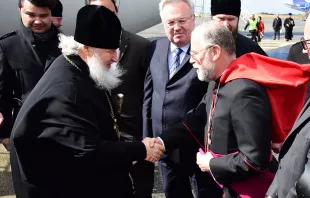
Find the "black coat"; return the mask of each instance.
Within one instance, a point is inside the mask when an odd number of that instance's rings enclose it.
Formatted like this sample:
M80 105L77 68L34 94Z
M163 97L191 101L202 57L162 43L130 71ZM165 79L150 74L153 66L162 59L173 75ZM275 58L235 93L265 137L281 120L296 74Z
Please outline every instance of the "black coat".
M169 80L168 57L170 42L167 38L162 38L152 42L150 64L145 81L145 94L143 108L143 133L144 137L156 137L164 133L169 133L171 129L170 129L174 124L179 123L189 110L196 106L206 92L208 87L208 83L199 81L196 70L189 62L190 56L187 52L175 75ZM175 163L187 167L188 164L193 165L195 160L193 153L190 149L186 149L183 151L177 150L163 157L166 161Z
M250 39L238 33L237 35L236 42L236 57L238 57L242 56L242 55L250 52L254 52L259 54L267 56L267 55L264 51L258 44L254 42Z
M119 67L125 70L125 74L121 78L123 83L118 87L112 90L112 94L113 100L116 105L118 104L118 99L117 95L121 92L124 96L122 110L119 120L119 125L122 137L128 140L142 140L142 109L144 93L144 80L147 69L146 59L147 53L151 43L150 41L142 37L135 34L129 32L123 29L122 34L120 50Z
M309 197L310 193L310 172L309 168L310 164L310 132L309 134L310 126L309 118L310 116L310 100L305 105L295 123L290 133L287 137L281 149L279 156L279 167L273 182L268 190L267 194L275 198L296 198ZM298 194L300 190L302 194Z
M14 107L14 113L13 117L15 117L22 103L26 98L42 76L46 68L59 56L61 52L58 46L59 41L57 36L58 31L53 25L48 34L48 40L41 42L35 40L32 31L21 24L21 29L5 35L0 38L0 111L4 117L4 124L0 129L0 138L5 138L9 137L14 120L12 117L12 111Z
M27 98L18 115L11 136L11 158L14 187L18 198L65 198L70 197L74 198L99 197L131 198L132 188L129 172L133 161L145 159L146 152L145 147L142 142L119 142L117 135L113 128L113 122L111 114L111 109L105 91L96 88L94 82L89 76L88 66L77 56L68 56L79 68L74 67L65 60L61 55L50 67Z
M304 53L302 52L303 50L302 44L299 42L295 44L290 48L289 53L287 59L289 61L291 61L300 64L308 64L310 63L310 59L307 53ZM305 102L307 102L310 97L310 84L308 81L308 86L306 98Z
M275 31L279 31L282 27L282 22L281 18L275 18L273 21L273 25L272 26Z

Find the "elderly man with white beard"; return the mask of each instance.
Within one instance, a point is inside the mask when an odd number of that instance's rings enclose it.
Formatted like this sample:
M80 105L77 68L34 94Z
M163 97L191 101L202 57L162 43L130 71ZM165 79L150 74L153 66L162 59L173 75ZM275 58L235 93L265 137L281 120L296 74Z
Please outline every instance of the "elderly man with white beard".
M119 133L116 121L114 108L109 91L120 83L119 77L124 72L111 64L117 61L116 49L118 48L121 31L121 25L115 14L103 6L87 5L78 12L76 28L74 38L62 35L60 37L60 45L63 54L55 60L26 100L17 117L11 137L12 150L11 155L14 186L17 197L30 198L63 198L72 197L76 198L95 197L132 198L133 194L129 172L133 161L144 159L153 162L157 160L164 150L163 146L157 145L151 147L146 143L147 139L142 142L120 142Z

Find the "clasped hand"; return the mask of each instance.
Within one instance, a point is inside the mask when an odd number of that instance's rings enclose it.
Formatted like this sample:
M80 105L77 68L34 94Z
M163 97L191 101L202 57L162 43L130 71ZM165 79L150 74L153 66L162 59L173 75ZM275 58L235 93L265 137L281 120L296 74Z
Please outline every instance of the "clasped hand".
M165 151L165 150L164 146L163 146L161 141L157 138L146 138L141 142L143 142L146 148L147 154L145 160L150 162L154 163L159 160L162 155Z
M209 172L210 170L210 161L213 157L211 153L209 152L205 153L207 154L203 154L200 152L198 152L196 156L196 162L199 167L200 168L202 172Z

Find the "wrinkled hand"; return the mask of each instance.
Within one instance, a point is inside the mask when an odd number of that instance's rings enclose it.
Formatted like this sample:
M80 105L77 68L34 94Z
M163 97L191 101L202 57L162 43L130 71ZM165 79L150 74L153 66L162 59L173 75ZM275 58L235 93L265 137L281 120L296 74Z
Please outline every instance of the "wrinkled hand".
M2 138L2 143L8 152L9 150L10 152L10 138L4 138L3 140Z
M4 118L2 113L0 113L0 126L3 124Z
M146 138L141 142L143 142L146 148L147 152L147 157L144 159L147 161L154 163L160 159L161 155L165 152L165 148L163 146L161 142L158 138Z
M210 161L213 157L211 153L209 152L208 152L205 154L204 155L199 152L198 152L196 156L196 162L199 167L200 168L202 172L209 172L210 170L210 165L209 167Z
M281 148L282 148L283 144L284 143L272 143L272 145L271 146L273 151L278 154L279 153Z

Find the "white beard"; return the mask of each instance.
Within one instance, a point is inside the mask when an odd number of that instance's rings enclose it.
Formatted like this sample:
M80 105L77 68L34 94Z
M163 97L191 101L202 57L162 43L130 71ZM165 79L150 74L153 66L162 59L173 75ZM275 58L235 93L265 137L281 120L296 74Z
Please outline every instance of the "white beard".
M111 64L111 68L108 68L100 62L100 57L95 53L91 58L87 57L87 64L89 68L90 74L90 76L94 81L99 89L106 89L110 91L110 90L115 88L119 86L122 82L123 81L119 78L123 75L124 72L116 65L118 64Z
M199 80L201 81L205 81L207 82L212 81L212 80L214 76L215 64L210 62L207 58L208 57L206 57L202 64L202 67L199 69L197 69L197 75Z

